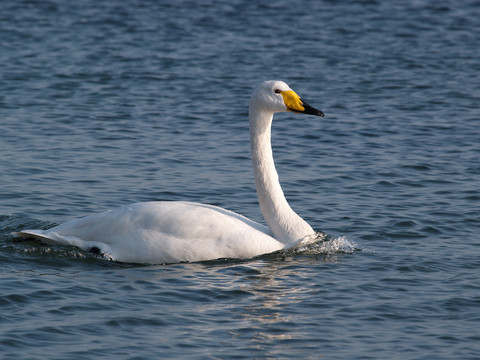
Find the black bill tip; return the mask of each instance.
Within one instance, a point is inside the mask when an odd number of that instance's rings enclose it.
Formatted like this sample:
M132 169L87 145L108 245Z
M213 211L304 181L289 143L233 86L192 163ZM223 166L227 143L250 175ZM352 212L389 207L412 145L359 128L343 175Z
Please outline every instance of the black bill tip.
M302 113L318 116L324 117L325 116L323 112L312 107L307 103L302 100L302 104L305 109Z

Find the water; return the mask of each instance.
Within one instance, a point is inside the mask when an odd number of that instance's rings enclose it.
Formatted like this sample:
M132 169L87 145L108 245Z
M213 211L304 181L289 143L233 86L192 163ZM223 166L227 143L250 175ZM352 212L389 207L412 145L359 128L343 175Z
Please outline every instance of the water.
M86 1L78 2L48 1L2 1L0 5L0 125L0 264L0 351L2 359L213 359L218 358L433 359L478 359L480 355L480 258L480 109L479 47L480 7L479 1L277 1L266 4L244 1ZM160 200L190 200L220 205L261 222L249 160L247 109L249 95L260 80L284 79L309 103L326 113L325 119L280 113L273 126L274 151L281 181L290 204L314 227L338 239L342 236L358 245L357 252L325 251L315 248L269 255L245 261L227 260L175 265L140 266L111 262L73 248L50 247L28 242L15 242L10 232L26 228L45 228L80 216L137 201Z

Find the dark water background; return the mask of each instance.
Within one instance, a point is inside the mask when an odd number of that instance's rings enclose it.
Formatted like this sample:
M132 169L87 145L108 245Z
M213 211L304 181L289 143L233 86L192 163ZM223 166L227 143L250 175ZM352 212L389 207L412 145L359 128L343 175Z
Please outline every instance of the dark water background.
M480 75L480 1L472 1L232 1L81 1L0 1L0 358L5 359L218 359L223 358L428 359L480 359ZM249 160L247 108L249 96L259 80L283 79L312 105L326 112L323 119L281 113L274 122L273 143L279 174L289 202L314 228L355 241L361 250L351 253L302 252L269 255L246 261L221 261L163 266L137 266L110 262L75 249L14 242L11 232L28 227L46 228L77 217L132 202L154 200L190 200L220 205L261 222Z

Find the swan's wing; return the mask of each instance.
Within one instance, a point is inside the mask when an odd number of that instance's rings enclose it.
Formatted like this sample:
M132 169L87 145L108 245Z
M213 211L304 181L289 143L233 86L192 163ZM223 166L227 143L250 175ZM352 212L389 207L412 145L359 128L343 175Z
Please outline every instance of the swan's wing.
M26 230L17 234L21 236L33 236L45 242L77 246L87 251L95 247L115 260L127 262L152 263L168 263L184 261L199 261L226 257L239 258L246 258L279 250L284 246L271 236L268 228L233 212L215 206L184 202L147 202L134 204L68 222L47 230Z

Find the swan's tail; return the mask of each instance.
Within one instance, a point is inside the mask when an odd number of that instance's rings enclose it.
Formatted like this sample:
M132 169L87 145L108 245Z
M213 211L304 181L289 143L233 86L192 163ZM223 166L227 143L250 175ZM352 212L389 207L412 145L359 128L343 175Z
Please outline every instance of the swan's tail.
M63 243L51 237L51 233L47 233L46 231L40 230L25 230L18 232L14 232L13 235L19 238L33 238L38 240L49 245L55 245L53 244Z
M58 245L75 246L85 251L92 252L98 254L103 254L110 251L110 247L107 245L99 242L93 241L84 241L84 240L74 236L70 236L61 235L53 231L49 230L25 230L13 233L15 236L21 238L32 238L40 241L45 244L50 245Z

